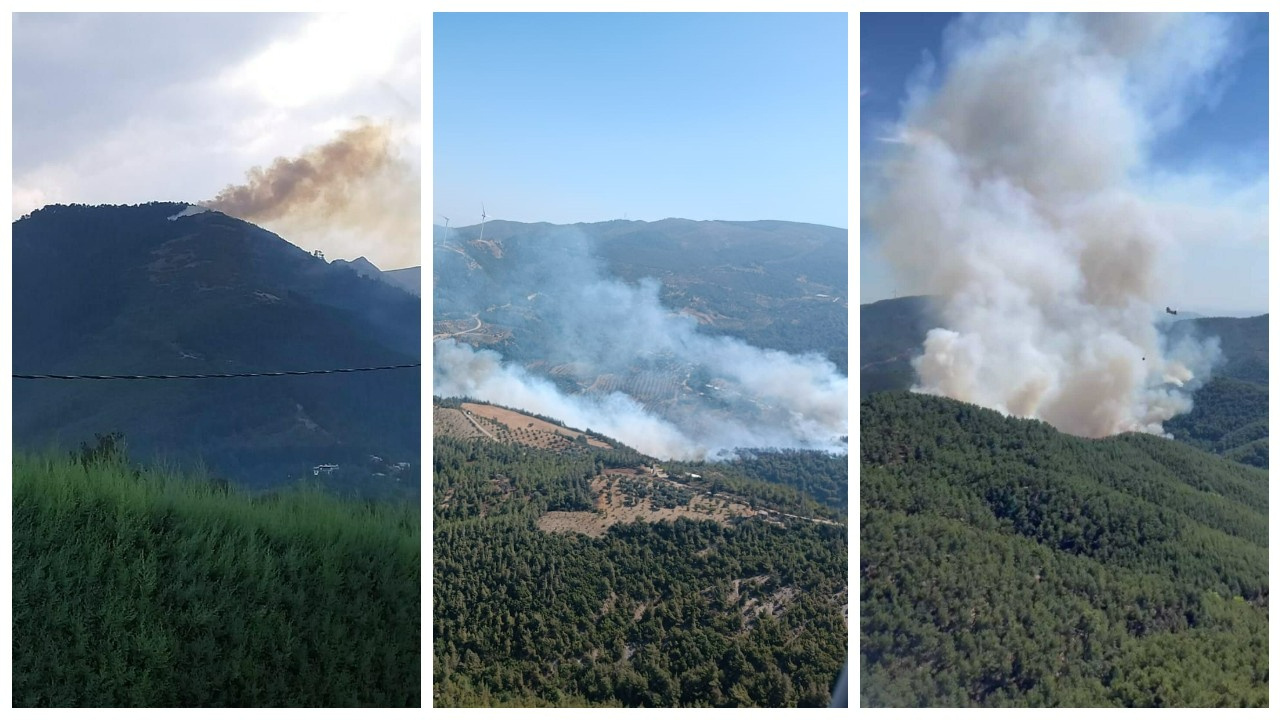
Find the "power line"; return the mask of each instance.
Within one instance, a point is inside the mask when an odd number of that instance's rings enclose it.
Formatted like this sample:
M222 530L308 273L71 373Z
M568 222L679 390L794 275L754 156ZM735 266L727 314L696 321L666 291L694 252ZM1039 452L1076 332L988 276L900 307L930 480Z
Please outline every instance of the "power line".
M165 375L158 374L138 375L69 375L47 374L13 374L13 379L42 380L163 380L186 379L210 379L256 377L273 377L365 372L415 368L421 367L420 363L370 367L291 371L230 373L187 374Z

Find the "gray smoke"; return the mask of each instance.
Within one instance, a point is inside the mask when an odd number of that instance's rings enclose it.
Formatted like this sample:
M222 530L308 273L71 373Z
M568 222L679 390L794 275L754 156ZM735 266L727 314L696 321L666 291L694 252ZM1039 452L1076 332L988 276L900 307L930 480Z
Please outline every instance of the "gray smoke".
M917 368L917 390L971 402L1022 417L1042 419L1069 433L1094 437L1129 431L1161 433L1163 422L1191 408L1191 391L1203 381L1218 355L1216 344L1183 343L1167 348L1154 322L1164 311L1166 263L1178 240L1165 208L1150 193L1150 178L1143 177L1151 139L1175 126L1209 90L1230 46L1227 25L1215 17L1144 14L967 17L949 32L949 71L934 90L918 88L912 93L866 215L902 281L939 298L938 316L946 326L929 331Z
M269 228L288 237L315 243L322 240L331 255L353 257L369 254L378 258L383 267L396 268L418 264L420 235L420 182L416 169L404 159L396 138L396 128L389 122L377 123L359 117L353 126L321 146L309 148L294 158L278 157L268 166L249 169L244 184L227 186L204 206Z
M489 262L474 243L435 244L435 310L437 318L454 317L463 329L474 324L470 317L482 309L490 330L512 333L504 358L493 350L472 348L440 333L434 346L434 393L443 396L468 396L553 417L573 427L595 430L658 458L693 459L722 456L739 447L782 447L848 451L841 438L848 435L848 382L829 360L816 354L800 355L753 347L737 339L700 333L694 320L661 305L659 282L647 278L632 284L606 276L591 252L589 239L576 230L555 229L495 249L503 262ZM486 270L468 259L486 259ZM456 340L476 340L461 333Z

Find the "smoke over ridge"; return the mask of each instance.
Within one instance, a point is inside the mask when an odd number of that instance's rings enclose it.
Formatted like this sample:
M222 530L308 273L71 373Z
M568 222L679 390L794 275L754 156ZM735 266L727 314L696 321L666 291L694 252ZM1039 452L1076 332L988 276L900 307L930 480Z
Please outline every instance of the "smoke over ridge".
M377 255L385 269L418 264L420 231L420 182L415 169L400 156L394 127L388 123L377 123L361 118L355 127L342 131L335 139L292 158L278 157L268 166L249 169L244 185L228 185L204 206L259 224L291 238L317 243L322 239L333 255Z
M478 247L456 239L436 244L434 255L436 318L454 317L464 330L481 321L515 333L503 352L474 348L438 332L434 349L434 393L443 396L467 396L554 417L573 427L586 428L611 436L645 453L664 459L695 459L720 456L745 447L784 447L847 451L842 438L848 435L848 382L829 360L816 354L798 355L754 347L737 339L700 333L694 320L662 306L659 283L649 278L632 284L607 276L590 250L591 240L575 229L556 228L504 243L501 262L470 263L468 252Z
M1163 280L1180 241L1167 206L1151 196L1147 165L1151 140L1175 126L1209 90L1230 49L1228 27L1216 17L1109 14L967 17L949 31L947 72L935 89L914 88L867 207L867 219L900 278L938 299L937 313L944 326L930 331L916 365L919 391L971 402L1018 416L1044 420L1069 433L1094 437L1129 431L1161 433L1164 421L1191 409L1191 392L1203 382L1218 356L1216 343L1183 342L1169 348L1156 327L1172 290Z

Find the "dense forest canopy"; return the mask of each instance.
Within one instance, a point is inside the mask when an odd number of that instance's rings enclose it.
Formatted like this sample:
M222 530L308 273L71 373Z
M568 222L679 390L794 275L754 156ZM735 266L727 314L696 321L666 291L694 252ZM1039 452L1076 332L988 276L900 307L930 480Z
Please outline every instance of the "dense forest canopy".
M1060 434L1044 423L1002 417L999 413L942 398L891 391L864 399L861 410L861 692L863 705L888 706L1263 706L1267 705L1268 488L1267 473L1146 434L1087 440Z
M818 502L802 488L847 489L847 465L763 450L740 467L730 464L666 464L659 473L656 462L610 441L608 449L578 442L560 450L436 434L434 441L434 703L438 706L826 706L837 674L848 659L847 524L844 511ZM732 498L741 515L717 521L688 512L672 520L620 522L600 532L551 532L542 524L548 516L600 518L606 493L634 494L627 501L655 512L679 512L698 498ZM761 475L781 474L789 467L805 469L805 479L790 486L756 479ZM601 476L632 473L603 491ZM459 401L442 400L437 408L459 408Z

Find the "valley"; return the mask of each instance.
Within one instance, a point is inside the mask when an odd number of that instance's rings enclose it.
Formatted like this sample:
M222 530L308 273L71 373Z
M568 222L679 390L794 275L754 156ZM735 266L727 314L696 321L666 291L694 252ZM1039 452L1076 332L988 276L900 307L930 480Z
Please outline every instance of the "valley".
M527 409L555 414L570 424L593 426L660 457L690 459L731 455L735 447L799 447L838 450L847 431L844 404L831 399L847 392L847 230L786 222L700 222L672 219L655 222L619 221L565 225L495 221L485 224L483 243L477 227L435 228L433 317L437 391L502 403L502 388L522 387Z

